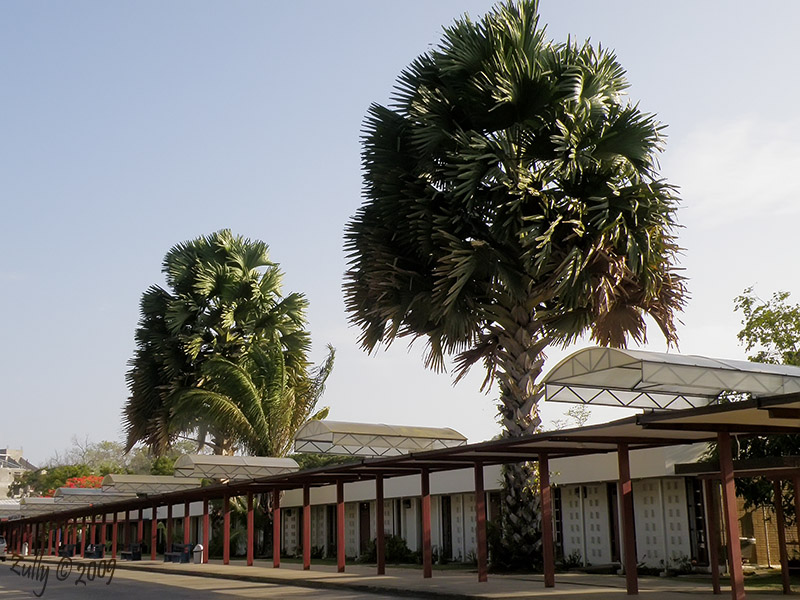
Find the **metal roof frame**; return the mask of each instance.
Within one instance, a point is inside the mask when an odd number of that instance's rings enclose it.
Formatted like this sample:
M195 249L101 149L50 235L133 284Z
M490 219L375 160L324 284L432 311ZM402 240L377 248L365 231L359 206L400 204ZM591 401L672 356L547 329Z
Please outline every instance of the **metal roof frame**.
M299 465L294 459L287 458L241 456L197 455L182 455L176 461L174 467L176 476L231 480L250 479L299 471Z
M695 408L715 403L722 392L737 392L759 397L800 393L800 367L777 365L636 350L593 347L577 351L558 363L543 379L546 400L564 402L665 410L678 410Z

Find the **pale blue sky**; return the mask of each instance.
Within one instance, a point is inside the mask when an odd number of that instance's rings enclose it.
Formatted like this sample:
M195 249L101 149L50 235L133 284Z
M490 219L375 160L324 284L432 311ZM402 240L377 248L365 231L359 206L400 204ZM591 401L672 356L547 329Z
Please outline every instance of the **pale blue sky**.
M417 348L408 353L401 343L370 358L356 347L356 332L347 327L340 287L345 266L342 245L343 226L360 204L360 126L370 102L386 103L399 70L437 41L442 26L464 11L478 17L493 4L487 1L364 2L48 2L21 0L0 4L0 310L2 314L0 446L24 446L28 458L38 463L69 446L71 436L119 440L127 361L132 354L140 293L151 283L161 283L160 260L172 244L225 227L265 241L286 272L286 291L302 291L308 295L315 358L321 358L328 341L336 346L339 358L324 401L335 419L452 426L476 441L495 435L493 396L479 393L480 372L453 388L448 377L424 371ZM630 96L670 126L662 173L682 188L681 239L693 298L683 318L681 351L723 357L743 357L731 298L753 283L764 297L777 288L792 291L800 302L800 284L794 268L800 161L796 44L800 5L794 2L596 1L543 1L540 12L552 39L589 38L615 49L631 80ZM555 418L563 407L544 407L544 421ZM607 410L596 413L598 419L624 415ZM651 349L664 347L654 329Z

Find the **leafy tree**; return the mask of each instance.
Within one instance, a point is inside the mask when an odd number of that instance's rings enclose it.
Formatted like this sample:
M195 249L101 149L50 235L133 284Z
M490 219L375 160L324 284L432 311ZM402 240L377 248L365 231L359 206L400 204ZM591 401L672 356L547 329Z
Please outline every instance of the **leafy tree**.
M248 454L264 456L285 456L291 448L296 430L308 420L325 418L329 412L327 407L315 413L315 408L324 390L325 382L333 367L334 351L330 346L327 360L322 366L309 373L297 373L287 369L283 359L284 353L277 342L270 347L254 343L237 362L217 356L204 363L201 370L205 378L204 385L187 391L178 398L173 407L175 419L190 419L200 406L205 420L213 430L223 432L226 438Z
M92 475L92 469L87 465L81 464L63 465L43 468L33 471L28 471L16 476L14 482L9 486L8 497L24 496L52 496L54 490L65 485L68 480Z
M215 421L204 414L199 404L196 411L174 410L179 398L188 390L201 387L205 381L204 365L214 357L236 363L255 347L273 348L279 345L288 383L302 382L310 366L307 356L311 339L306 329L306 299L299 293L281 294L282 272L269 259L265 242L235 236L226 229L212 234L176 245L165 256L163 267L168 289L153 285L144 293L141 303L141 318L136 334L137 347L127 377L131 395L123 411L128 450L141 441L159 455L180 436L196 434L200 448L205 444L207 432L211 434L214 452L229 453L233 450L229 432L214 429Z
M748 352L755 352L747 358L755 362L800 366L800 305L789 303L790 292L776 292L766 301L758 298L752 286L745 289L741 295L735 298L735 311L743 313L742 329L737 336ZM794 455L800 454L800 434L786 434L782 435L756 436L734 440L733 455L739 459ZM771 481L764 478L744 478L736 480L737 493L744 498L746 508L757 506L773 506L775 498ZM795 516L794 496L795 491L789 482L784 482L784 511L790 522Z
M655 319L669 343L677 341L673 314L684 305L684 279L676 273L675 212L678 199L674 187L658 177L656 157L663 144L662 125L622 98L628 82L613 53L581 42L551 43L539 25L536 2L505 2L477 22L464 17L445 29L441 44L414 60L399 77L390 107L372 105L366 118L363 144L364 204L346 227L345 242L349 265L344 286L350 320L361 329L360 344L369 352L400 337L427 339L426 366L444 370L447 356L455 356L456 381L477 361L487 368L486 388L496 377L500 394L499 410L505 436L532 434L540 424L536 406L542 391L537 384L548 345L570 343L586 332L601 345L624 346L630 337L639 343L645 339L645 313ZM505 470L504 542L520 564L529 564L538 544L535 486L529 465L517 465Z

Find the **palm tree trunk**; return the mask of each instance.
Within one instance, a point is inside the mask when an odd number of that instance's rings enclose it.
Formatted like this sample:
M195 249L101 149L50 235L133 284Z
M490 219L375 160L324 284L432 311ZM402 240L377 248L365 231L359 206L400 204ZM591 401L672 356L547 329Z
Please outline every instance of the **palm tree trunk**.
M534 434L540 424L537 405L542 393L536 382L542 371L544 360L544 350L550 341L543 333L542 324L530 310L518 305L510 313L514 327L503 329L498 335L500 349L497 358L500 401L498 408L502 421L504 437L514 438ZM538 464L526 462L506 465L503 469L500 546L494 548L492 562L496 567L511 569L529 569L540 562L541 536L541 522L538 489Z

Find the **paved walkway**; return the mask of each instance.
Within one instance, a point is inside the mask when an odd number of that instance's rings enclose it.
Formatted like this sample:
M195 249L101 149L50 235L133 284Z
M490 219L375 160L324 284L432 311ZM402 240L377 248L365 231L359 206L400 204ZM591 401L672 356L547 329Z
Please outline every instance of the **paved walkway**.
M227 566L213 559L209 564L177 564L145 560L136 562L118 561L117 568L145 571L227 579L311 588L349 590L378 594L427 598L467 599L471 600L545 598L549 600L573 600L581 598L626 599L624 577L581 573L557 573L555 588L544 588L542 575L490 575L487 583L477 583L477 571L461 570L434 570L432 579L423 579L421 569L387 567L387 575L377 576L373 565L348 565L345 573L336 573L336 566L312 564L311 571L304 571L301 565L286 562L278 569L272 568L271 562L257 560L250 568L237 559ZM639 580L640 596L661 600L688 600L687 595L710 600L730 597L730 590L723 585L722 596L711 594L711 582L684 581L679 578L644 577ZM775 592L747 593L748 598L775 598ZM46 556L45 561L56 562L60 559Z

